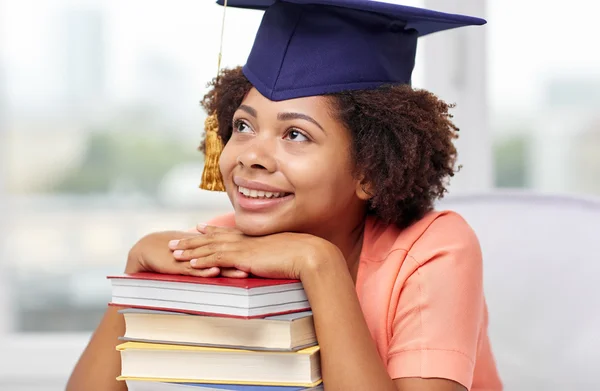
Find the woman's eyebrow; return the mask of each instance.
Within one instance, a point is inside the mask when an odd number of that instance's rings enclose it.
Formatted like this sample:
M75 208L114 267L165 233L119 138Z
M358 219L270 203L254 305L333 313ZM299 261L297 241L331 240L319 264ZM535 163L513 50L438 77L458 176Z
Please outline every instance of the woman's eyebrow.
M256 118L257 118L257 111L253 108L249 106L245 105L241 105L237 108L244 111L250 115Z
M286 112L284 113L279 113L277 117L279 121L284 121L288 120L299 119L307 121L312 123L319 127L323 132L325 132L324 128L314 119L311 117L305 114L292 112Z

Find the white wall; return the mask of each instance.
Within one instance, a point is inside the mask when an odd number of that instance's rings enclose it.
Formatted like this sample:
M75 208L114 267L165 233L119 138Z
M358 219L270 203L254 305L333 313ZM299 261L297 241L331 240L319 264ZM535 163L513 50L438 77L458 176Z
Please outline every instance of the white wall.
M425 73L424 88L430 90L449 103L458 104L451 112L454 116L454 122L460 128L459 137L456 143L459 152L458 163L463 165L462 170L452 179L451 192L474 191L483 191L491 188L493 184L493 161L488 113L489 109L487 89L487 56L486 27L473 26L434 34L425 38L423 47L425 62ZM425 7L451 13L457 13L486 18L486 0L424 0Z

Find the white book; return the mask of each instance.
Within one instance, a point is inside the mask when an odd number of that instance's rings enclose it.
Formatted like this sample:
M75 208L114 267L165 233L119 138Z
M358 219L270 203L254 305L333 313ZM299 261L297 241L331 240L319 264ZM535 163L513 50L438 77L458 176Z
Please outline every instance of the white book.
M311 309L301 282L296 280L280 280L256 278L237 279L233 278L209 278L169 275L154 273L138 273L131 275L111 276L112 292L112 305L152 309L161 309L170 311L249 318L257 318L284 313L305 311Z
M311 311L272 316L261 319L243 319L227 317L204 316L162 311L139 309L125 309L118 312L123 314L126 326L126 333L121 339L127 341L149 342L156 343L238 348L242 349L295 351L313 345L317 343L315 330Z

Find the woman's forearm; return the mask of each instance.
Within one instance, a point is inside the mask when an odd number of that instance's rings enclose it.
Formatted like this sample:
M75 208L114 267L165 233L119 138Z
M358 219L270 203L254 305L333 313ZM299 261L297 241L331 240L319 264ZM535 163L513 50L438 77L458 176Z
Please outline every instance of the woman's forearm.
M121 368L120 353L115 350L116 346L119 342L117 338L124 335L125 327L123 316L119 314L117 307L109 307L106 311L100 324L94 333L88 345L80 358L73 371L69 380L66 391L123 391L127 390L125 382L120 382L115 379L120 375Z
M125 325L122 315L118 314L118 309L114 307L109 307L73 371L67 386L67 391L118 391L127 390L126 383L114 380L121 372L120 354L115 350L119 342L118 338L124 335ZM142 271L153 271L170 274L177 274L181 272L180 264L173 259L172 253L168 247L169 240L191 237L198 234L175 231L168 231L149 234L133 246L128 255L125 273L134 273Z
M321 366L327 391L361 391L365 390L396 391L395 386L379 356L362 313L356 293L354 284L345 262L340 254L340 259L312 263L302 275L302 281L311 305L318 339L321 350Z

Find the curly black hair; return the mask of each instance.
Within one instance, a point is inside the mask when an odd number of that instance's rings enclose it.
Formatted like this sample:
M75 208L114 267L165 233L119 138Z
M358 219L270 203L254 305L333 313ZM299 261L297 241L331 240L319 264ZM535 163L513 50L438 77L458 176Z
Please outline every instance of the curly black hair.
M452 116L448 110L454 106L444 102L428 91L414 89L407 85L397 85L368 90L347 91L328 95L332 98L333 112L351 133L353 158L355 174L364 177L371 196L367 211L386 223L405 227L416 221L433 208L435 200L444 196L448 179L454 175L457 152L453 143L459 129L452 122ZM204 97L201 103L208 113L217 112L219 127L219 134L225 143L231 138L233 115L252 86L239 68L225 70L209 84L210 90Z

